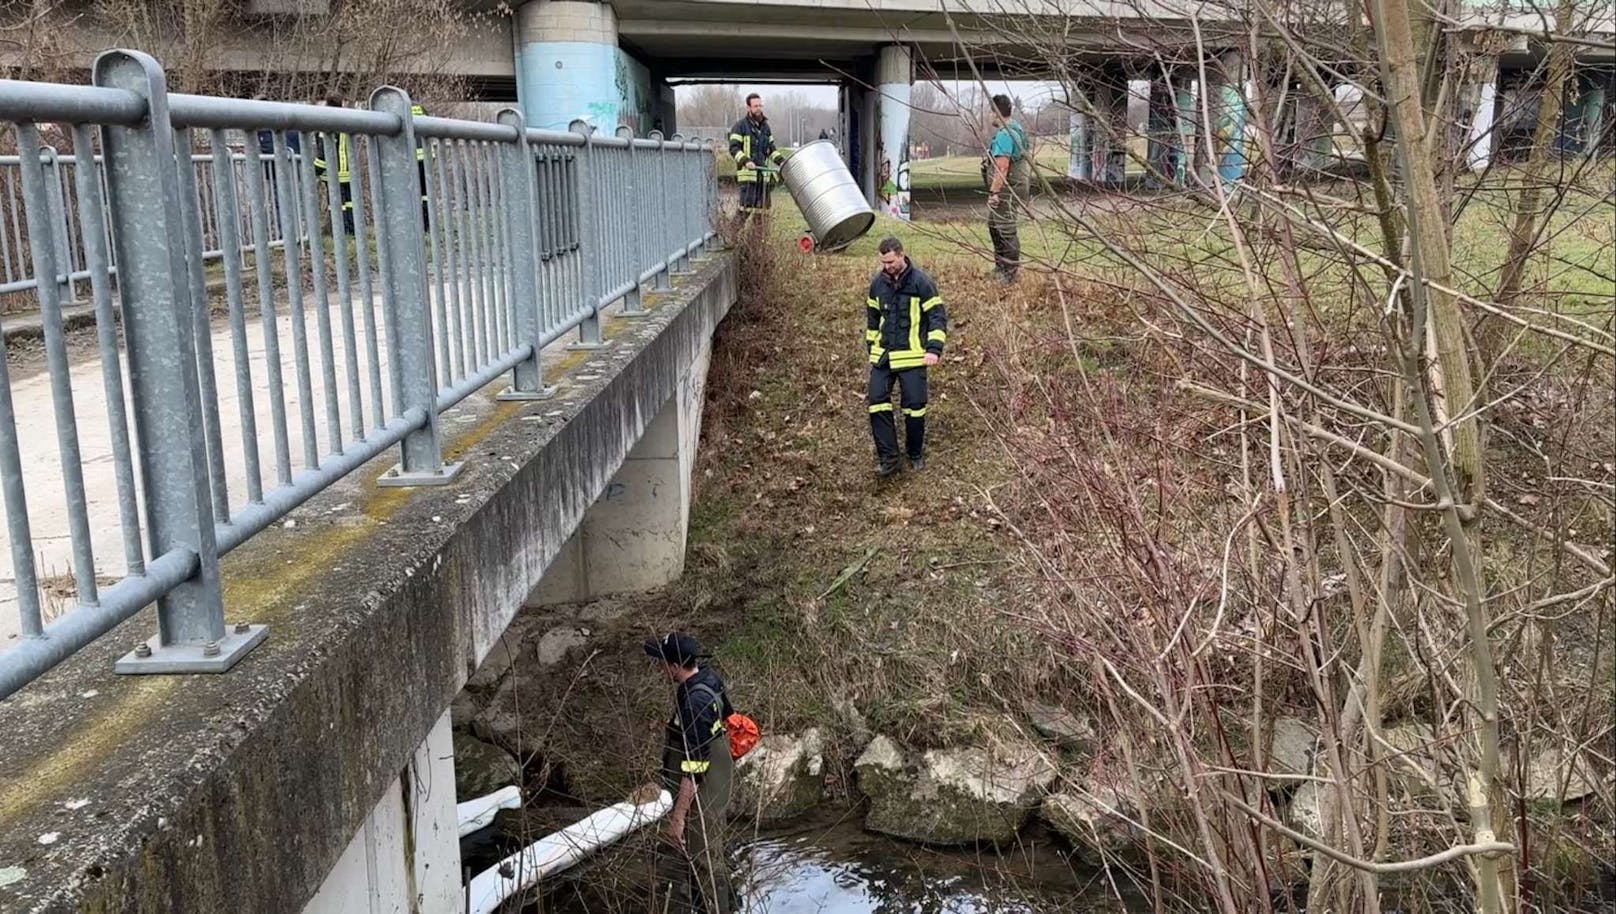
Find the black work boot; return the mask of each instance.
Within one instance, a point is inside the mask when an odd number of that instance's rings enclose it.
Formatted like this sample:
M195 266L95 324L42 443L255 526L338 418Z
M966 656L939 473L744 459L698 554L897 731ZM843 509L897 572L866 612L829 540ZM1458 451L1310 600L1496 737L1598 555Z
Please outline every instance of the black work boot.
M892 476L899 472L900 468L900 464L896 456L891 457L878 457L876 462L875 471L878 478L887 478Z
M921 471L925 465L925 459L923 455L921 456L912 456L908 457L910 469L916 472Z

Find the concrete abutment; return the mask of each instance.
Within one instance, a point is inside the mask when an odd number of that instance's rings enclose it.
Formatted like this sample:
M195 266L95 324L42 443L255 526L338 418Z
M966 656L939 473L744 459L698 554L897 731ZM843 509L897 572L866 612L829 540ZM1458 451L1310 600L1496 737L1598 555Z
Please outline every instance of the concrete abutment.
M677 392L664 403L640 439L547 570L542 581L526 601L530 607L585 602L607 595L651 589L675 581L683 572L690 506L691 476L700 435L703 394L711 347L709 342L679 382Z

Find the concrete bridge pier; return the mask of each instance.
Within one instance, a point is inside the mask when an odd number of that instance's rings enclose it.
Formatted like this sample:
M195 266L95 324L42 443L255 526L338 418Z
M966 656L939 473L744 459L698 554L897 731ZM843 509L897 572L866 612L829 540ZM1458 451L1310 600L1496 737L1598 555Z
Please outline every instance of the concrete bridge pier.
M1128 159L1127 141L1131 132L1127 117L1129 94L1129 81L1125 69L1108 67L1095 85L1095 90L1092 97L1098 123L1094 131L1094 180L1102 186L1118 188L1124 185Z
M1498 64L1496 56L1488 55L1481 58L1473 67L1469 79L1461 89L1460 104L1462 110L1461 119L1468 119L1466 160L1471 170L1480 171L1488 167L1496 146L1496 125L1500 99L1498 88Z
M612 4L582 0L530 0L516 8L514 34L517 92L528 126L563 131L573 119L582 118L609 135L618 125L621 101L616 79L618 47L617 19Z
M1209 186L1214 179L1228 185L1242 179L1246 168L1245 138L1244 134L1248 116L1248 102L1245 88L1246 72L1244 57L1238 51L1227 51L1217 56L1216 63L1207 65L1206 106L1211 119L1210 130L1213 146L1200 157L1203 182Z
M618 593L648 590L675 581L683 572L688 527L692 474L699 440L705 378L711 351L710 340L678 382L677 392L664 403L639 440L549 567L525 605L536 606L583 602Z
M461 862L456 814L455 777L450 713L444 712L362 825L304 910L304 914L350 914L354 912L420 912L424 914L453 914L462 910Z
M1159 175L1151 175L1151 183L1183 187L1188 179L1190 152L1194 147L1195 106L1192 75L1174 70L1155 74L1150 78L1148 93L1148 160Z
M1288 110L1281 115L1285 141L1279 146L1284 159L1280 164L1282 173L1303 178L1315 176L1328 167L1334 155L1334 137L1333 114L1328 104L1316 96L1311 87L1305 84L1295 84L1288 89Z
M910 217L909 133L913 70L911 51L903 45L889 45L880 49L876 62L876 78L879 132L875 138L877 145L872 161L876 162L876 199L871 201L888 215L907 221Z

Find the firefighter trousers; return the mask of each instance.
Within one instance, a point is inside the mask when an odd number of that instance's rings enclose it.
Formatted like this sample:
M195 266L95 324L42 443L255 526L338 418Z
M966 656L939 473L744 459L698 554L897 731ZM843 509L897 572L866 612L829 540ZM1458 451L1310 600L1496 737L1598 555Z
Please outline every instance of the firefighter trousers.
M725 837L734 770L727 739L721 737L712 747L710 768L698 789L693 807L688 814L681 848L662 840L657 860L654 910L661 914L732 914L739 909L728 861Z
M912 460L923 457L927 398L927 370L924 366L897 370L881 364L871 367L868 388L868 409L877 458L884 463L895 462L898 456L898 446L891 394L895 379L900 389L900 405L905 418L905 444L908 457Z

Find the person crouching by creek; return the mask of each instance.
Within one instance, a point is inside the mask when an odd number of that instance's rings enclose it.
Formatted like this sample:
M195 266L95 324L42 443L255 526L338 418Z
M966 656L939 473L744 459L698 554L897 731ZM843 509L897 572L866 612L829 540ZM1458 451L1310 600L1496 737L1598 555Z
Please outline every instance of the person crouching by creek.
M889 236L879 243L880 269L872 276L867 297L867 322L866 339L871 367L868 384L868 408L876 455L876 474L884 479L899 471L898 445L891 394L895 380L900 389L900 406L905 417L905 446L911 470L923 469L927 400L928 368L940 362L947 336L947 315L937 288L930 276L911 262L898 238Z
M687 634L676 632L645 642L644 649L675 688L675 711L666 726L661 772L663 785L675 799L665 823L664 835L668 846L659 856L656 879L656 911L730 914L736 907L723 838L733 775L733 763L724 722L731 711L723 682L714 670L698 663L704 654L698 640Z

